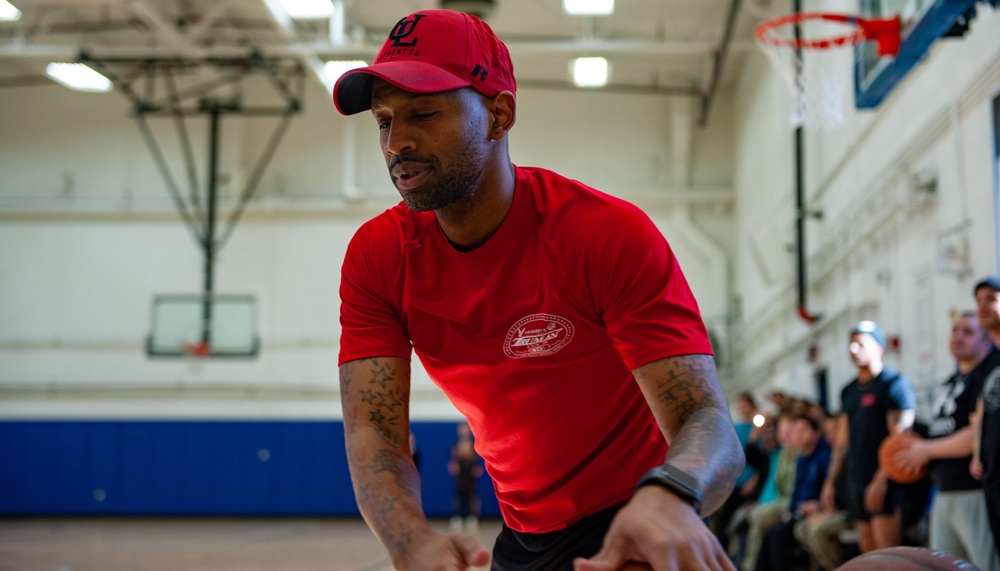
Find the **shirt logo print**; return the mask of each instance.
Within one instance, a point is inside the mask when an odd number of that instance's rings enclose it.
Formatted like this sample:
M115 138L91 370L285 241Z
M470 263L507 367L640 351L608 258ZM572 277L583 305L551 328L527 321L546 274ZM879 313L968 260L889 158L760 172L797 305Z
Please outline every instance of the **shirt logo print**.
M516 359L532 357L544 357L554 354L569 344L573 337L575 329L572 323L565 318L545 313L536 313L520 319L510 328L504 343L504 352L508 357Z
M984 402L984 410L988 413L994 413L1000 410L1000 367L995 367L989 374L984 382L982 395Z

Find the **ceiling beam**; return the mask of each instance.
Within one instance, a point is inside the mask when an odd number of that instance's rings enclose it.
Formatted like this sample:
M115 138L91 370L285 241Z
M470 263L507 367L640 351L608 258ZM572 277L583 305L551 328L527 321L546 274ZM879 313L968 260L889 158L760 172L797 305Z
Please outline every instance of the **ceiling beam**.
M715 49L713 44L706 42L697 43L612 40L593 45L574 41L532 42L511 42L506 44L512 56L526 56L550 54L582 55L587 54L645 56L681 55L704 56L713 53ZM356 56L374 56L380 46L369 44L357 44L305 43L292 40L289 44L266 44L253 46L266 55L297 55L312 54L319 57ZM191 52L191 48L171 45L150 46L146 45L132 45L100 46L89 44L89 51L100 56L148 58L173 57ZM8 42L0 44L0 57L37 57L41 58L64 57L68 54L75 55L80 49L75 45ZM205 58L226 57L247 53L251 48L242 45L224 46L217 45L197 49ZM751 42L734 42L730 47L731 52L745 52L756 48Z

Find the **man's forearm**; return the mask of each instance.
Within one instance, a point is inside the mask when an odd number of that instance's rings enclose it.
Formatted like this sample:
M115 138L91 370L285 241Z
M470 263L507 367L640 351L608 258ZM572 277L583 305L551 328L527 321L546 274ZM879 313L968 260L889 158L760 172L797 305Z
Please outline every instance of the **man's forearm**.
M365 520L395 561L414 547L415 534L431 529L421 507L420 479L412 458L375 441L380 439L371 435L355 434L348 437L348 458L353 487L359 508Z
M745 463L745 458L738 439L735 434L730 416L712 408L697 410L692 414L671 443L665 463L674 466L694 475L703 485L702 515L711 514L722 505L731 493L738 477Z
M948 436L924 441L924 445L930 459L936 459L959 458L971 456L973 452L973 445L974 431L971 426L966 426Z
M826 478L825 484L834 485L840 475L843 468L844 459L846 455L846 446L842 444L833 447L831 455L831 459Z
M429 531L429 524L421 509L420 480L409 449L409 364L403 359L377 358L346 363L340 367L341 397L344 415L345 439L349 466L355 494L362 515L389 553L394 562L412 550L422 532Z
M684 355L655 361L632 371L670 446L666 462L694 476L701 484L702 514L711 513L721 505L731 493L745 460L718 377L713 357L709 355Z

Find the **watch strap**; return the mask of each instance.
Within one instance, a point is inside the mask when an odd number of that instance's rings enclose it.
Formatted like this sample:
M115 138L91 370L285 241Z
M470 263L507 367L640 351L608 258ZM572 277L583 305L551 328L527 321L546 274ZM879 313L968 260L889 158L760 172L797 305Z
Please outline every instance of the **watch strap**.
M637 484L636 489L651 485L657 485L670 491L693 506L696 512L700 513L702 501L702 495L695 483L695 478L689 474L679 469L667 466L658 466L644 473Z

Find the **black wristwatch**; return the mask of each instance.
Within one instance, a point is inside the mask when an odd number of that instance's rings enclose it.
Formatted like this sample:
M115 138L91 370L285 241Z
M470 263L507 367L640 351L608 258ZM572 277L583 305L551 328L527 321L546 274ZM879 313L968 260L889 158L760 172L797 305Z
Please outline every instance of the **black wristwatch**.
M640 479L636 487L637 489L648 485L658 485L667 489L692 505L696 512L700 513L702 500L702 496L698 481L690 474L677 468L668 466L658 466L645 473Z

